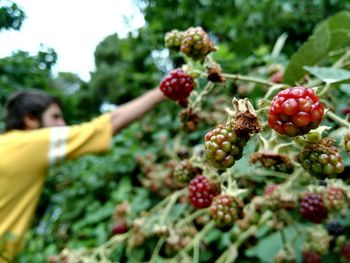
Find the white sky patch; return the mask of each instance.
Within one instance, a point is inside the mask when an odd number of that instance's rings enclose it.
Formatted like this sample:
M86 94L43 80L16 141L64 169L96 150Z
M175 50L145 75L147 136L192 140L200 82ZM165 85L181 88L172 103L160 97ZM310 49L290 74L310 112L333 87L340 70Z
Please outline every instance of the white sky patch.
M28 51L32 55L37 53L40 49L41 45L54 49L58 55L58 59L56 65L53 69L54 73L61 71L70 72L77 74L85 81L90 80L90 72L95 69L94 60L94 52L97 45L106 37L117 32L121 38L126 36L128 32L143 26L145 22L142 15L137 7L132 0L101 0L97 1L75 0L13 0L25 13L27 17L22 24L20 31L0 31L0 58L9 56L14 52L18 50ZM126 18L129 18L128 24Z

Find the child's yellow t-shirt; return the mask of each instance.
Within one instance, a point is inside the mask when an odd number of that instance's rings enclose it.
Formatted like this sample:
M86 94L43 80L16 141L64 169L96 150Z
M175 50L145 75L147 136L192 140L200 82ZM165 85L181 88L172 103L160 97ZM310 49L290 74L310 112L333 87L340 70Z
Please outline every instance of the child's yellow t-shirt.
M17 254L23 244L23 237L30 224L36 208L39 198L41 194L47 173L49 167L60 163L64 160L71 159L90 153L100 153L108 150L111 144L112 133L111 120L110 114L105 114L89 122L72 126L44 128L30 131L16 130L0 135L0 262L8 262L1 259L4 257L11 259Z

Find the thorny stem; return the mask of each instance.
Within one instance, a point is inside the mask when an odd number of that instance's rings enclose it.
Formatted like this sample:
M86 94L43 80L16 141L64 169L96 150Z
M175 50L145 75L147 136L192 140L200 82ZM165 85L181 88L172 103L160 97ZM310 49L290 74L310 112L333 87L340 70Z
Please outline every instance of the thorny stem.
M281 238L282 242L284 245L285 247L287 244L287 240L284 232L283 229L280 229L279 231Z
M282 148L287 147L294 145L294 143L292 142L287 142L289 143L285 143L277 145L274 149L276 153L280 153L279 152Z
M157 257L162 246L165 240L165 238L163 237L159 239L154 250L153 250L151 258L149 262L150 263L154 263L152 262L156 263Z
M171 209L176 202L178 198L182 195L183 191L179 191L172 195L169 201L162 214L162 216L159 221L161 226L162 225L163 225Z
M339 60L334 63L333 67L341 67L347 64L350 56L350 50L348 49L345 53Z
M188 253L193 247L193 246L201 240L215 225L215 223L213 220L211 221L205 225L205 227L198 233L197 234L186 247L179 252L175 258L177 258L184 254Z
M318 93L318 97L322 97L327 93L331 86L331 85L330 83L326 83L323 89Z
M350 123L336 115L336 114L330 111L327 111L325 115L329 116L328 117L342 126L346 127L346 128L350 129Z
M199 244L197 241L194 245L193 252L193 258L192 263L199 263Z
M187 224L187 223L191 222L195 219L199 217L208 213L208 209L201 209L197 210L193 213L191 214L187 217L186 217L180 221L177 222L175 226L176 227L180 227Z
M272 177L285 179L288 175L288 174L280 172L273 171L269 171L268 170L264 171L254 171L254 174L250 173L252 172L244 173L239 173L235 175L235 178L247 178L257 176Z
M292 242L293 243L295 242L297 237L299 236L299 237L303 235L303 232L300 230L298 225L292 217L284 210L284 209L280 211L279 214L287 223L293 227L297 234L294 238Z
M200 109L197 109L197 108L203 100L203 97L209 93L211 92L215 85L215 83L209 81L206 85L204 89L199 93L195 99L195 100L192 104L190 101L189 106L189 107L193 109L193 111L196 111Z
M246 76L235 74L231 74L223 73L222 76L226 78L234 80L238 80L252 82L265 85L272 86L276 84L273 82L258 78Z
M179 197L187 191L187 188L185 188L180 190L179 190L175 192L171 195L167 196L166 198L161 201L150 210L149 213L151 213L159 209L164 206L164 204L168 203L173 197L174 196L176 196L177 199Z
M216 263L234 263L238 255L238 249L248 238L256 233L259 227L265 224L272 216L273 215L271 211L266 211L262 216L258 224L259 225L253 225L249 227L246 231L240 234L238 239L232 244L230 246L215 262Z
M76 263L80 262L93 263L100 262L107 263L111 262L106 258L106 255L109 255L116 247L118 245L129 237L131 233L129 232L126 233L122 235L117 235L113 237L108 241L104 244L94 249L87 249L83 248L83 249L72 251L68 250L63 254L68 256L69 260L69 262ZM96 257L100 257L101 260L96 261Z
M287 88L288 86L283 84L275 85L275 84L271 87L270 88L263 98L263 100L265 100L269 99L274 92L284 88Z

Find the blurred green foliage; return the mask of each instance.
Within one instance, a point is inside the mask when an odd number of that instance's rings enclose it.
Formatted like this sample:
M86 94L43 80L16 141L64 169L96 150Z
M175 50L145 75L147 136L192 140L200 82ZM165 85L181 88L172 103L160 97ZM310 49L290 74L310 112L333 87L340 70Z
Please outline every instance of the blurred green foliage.
M20 30L21 27L24 19L25 19L25 15L24 11L20 9L17 4L12 1L6 0L1 0L0 3L0 31L3 30L7 30L11 29L16 30Z
M87 120L100 113L101 102L121 104L156 86L170 68L180 66L186 59L180 55L170 52L170 60L165 59L163 39L165 33L173 29L184 30L191 26L201 25L210 35L219 49L214 56L226 72L235 73L248 72L250 74L267 76L267 65L275 63L287 64L290 56L305 42L319 22L339 11L350 9L350 1L334 0L288 1L258 0L242 1L184 0L169 1L142 0L137 2L145 16L146 25L122 39L116 34L108 36L100 42L95 51L96 70L91 73L91 80L86 83L70 72L63 72L54 78L52 74L52 68L57 58L56 52L49 48L44 48L33 56L24 51L19 51L8 57L0 59L0 102L2 107L5 100L10 93L25 88L37 88L46 90L61 97L65 106L65 116L70 124ZM115 206L126 200L133 204L131 219L135 218L141 211L149 208L161 198L142 186L139 180L145 176L136 162L136 156L151 153L156 155L159 163L166 161L164 151L171 149L174 143L171 139L178 133L180 125L178 115L181 109L172 102L166 102L139 122L131 126L115 137L113 147L106 156L87 156L66 163L51 170L31 229L28 234L26 250L18 257L18 262L44 262L47 256L59 253L65 247L92 247L103 243L111 236L112 216ZM19 29L25 14L14 3L11 8L3 6L4 1L0 1L0 29ZM115 259L135 259L144 257L144 253L150 253L145 246L143 249L125 252L122 248L115 252ZM288 36L281 54L275 57L270 56L276 40L284 33ZM201 127L200 131L189 134L186 139L188 145L196 145L201 139L207 127ZM225 87L218 90L216 94L237 94L239 83L229 82ZM247 87L253 100L265 93L261 86ZM218 233L211 233L208 237L214 250ZM223 236L220 242L221 248L227 241L227 236ZM164 135L169 140L164 144L159 138ZM338 106L345 107L347 101L341 101ZM342 108L336 108L338 114ZM154 245L151 241L149 248Z

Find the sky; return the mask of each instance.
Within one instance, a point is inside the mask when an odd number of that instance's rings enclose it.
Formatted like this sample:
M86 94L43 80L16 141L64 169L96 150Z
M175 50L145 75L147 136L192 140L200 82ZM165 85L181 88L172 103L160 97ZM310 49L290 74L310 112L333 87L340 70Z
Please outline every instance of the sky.
M20 31L9 30L0 32L0 57L2 58L10 55L17 50L22 50L34 55L40 50L41 44L45 47L52 48L58 53L57 65L53 68L53 73L62 72L71 72L76 74L82 79L86 81L90 79L90 72L95 69L94 62L94 52L97 45L106 37L117 32L120 37L125 37L127 33L144 25L144 19L138 8L133 0L19 0L12 0L26 13L26 19L24 20ZM126 18L130 19L126 24Z

